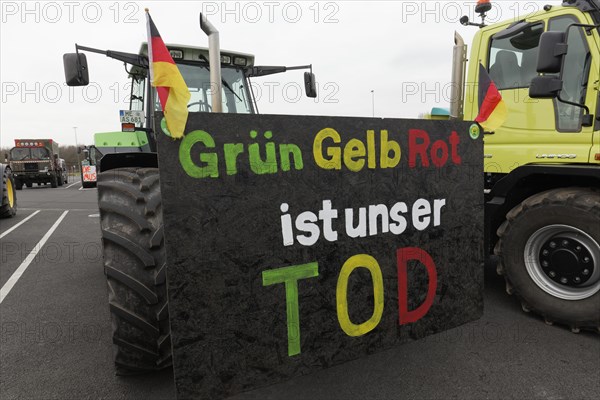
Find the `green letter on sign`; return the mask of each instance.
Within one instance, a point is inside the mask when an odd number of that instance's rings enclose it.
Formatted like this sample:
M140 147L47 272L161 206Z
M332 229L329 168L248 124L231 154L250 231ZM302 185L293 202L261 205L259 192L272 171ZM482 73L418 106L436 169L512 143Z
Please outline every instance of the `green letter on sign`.
M203 167L197 166L192 159L191 152L193 146L198 143L201 143L208 148L215 148L215 141L209 133L200 130L196 130L186 135L181 143L179 150L179 154L180 164L188 175L193 178L205 178L210 177L215 178L219 176L218 169L218 156L214 153L200 153L200 161L207 164Z
M298 280L312 278L318 276L318 263L315 262L307 264L287 267L274 270L263 271L263 286L268 286L276 284L285 283L288 335L288 355L293 356L301 353L300 344L300 329L299 316L298 293Z

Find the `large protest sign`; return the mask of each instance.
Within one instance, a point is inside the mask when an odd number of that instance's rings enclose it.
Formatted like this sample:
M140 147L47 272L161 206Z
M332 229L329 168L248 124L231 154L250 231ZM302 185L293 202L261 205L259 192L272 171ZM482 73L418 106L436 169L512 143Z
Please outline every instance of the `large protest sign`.
M160 133L158 138L160 173L168 267L169 295L175 377L178 397L215 399L328 367L457 326L482 316L483 269L483 144L478 125L462 122L259 115L190 114L184 140L176 141Z

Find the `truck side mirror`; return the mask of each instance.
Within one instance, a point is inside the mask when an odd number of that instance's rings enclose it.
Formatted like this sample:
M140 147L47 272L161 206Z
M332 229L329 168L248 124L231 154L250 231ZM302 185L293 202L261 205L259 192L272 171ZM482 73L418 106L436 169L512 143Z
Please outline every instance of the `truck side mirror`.
M63 55L63 62L64 66L65 80L68 86L85 86L89 84L89 75L86 56L82 53L68 53Z
M304 75L305 88L306 92L306 96L310 98L316 98L317 96L315 77L313 73L311 72L305 72Z
M559 78L555 76L539 76L532 79L528 95L532 98L541 99L549 99L558 98L563 86L563 81Z
M556 74L561 73L564 56L567 54L568 47L566 39L567 39L567 35L565 32L549 31L542 34L540 39L537 69L538 73Z

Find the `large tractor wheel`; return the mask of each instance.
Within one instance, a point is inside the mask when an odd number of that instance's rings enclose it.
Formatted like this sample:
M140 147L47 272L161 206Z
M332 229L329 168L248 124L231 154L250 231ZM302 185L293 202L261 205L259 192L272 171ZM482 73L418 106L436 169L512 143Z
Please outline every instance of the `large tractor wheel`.
M500 239L494 252L501 257L498 272L505 276L507 292L516 295L521 299L523 310L535 312L543 316L549 325L555 322L568 325L574 333L582 329L591 329L600 332L600 191L594 189L566 188L548 191L530 197L507 214L507 221L497 230Z
M115 361L118 376L137 374L168 368L172 363L166 280L166 259L162 219L162 206L158 170L154 168L139 169L133 168L114 169L98 175L99 202L104 258L104 266L108 284L109 303L112 320Z
M16 215L17 207L17 201L15 193L15 183L10 168L4 168L2 174L3 185L2 188L0 207L0 218L8 218Z

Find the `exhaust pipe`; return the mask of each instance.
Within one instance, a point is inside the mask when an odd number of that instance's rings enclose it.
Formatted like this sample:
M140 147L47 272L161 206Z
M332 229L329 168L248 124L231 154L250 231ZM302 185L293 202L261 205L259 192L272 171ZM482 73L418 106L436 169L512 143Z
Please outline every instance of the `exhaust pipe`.
M219 32L215 28L201 12L200 15L200 29L205 32L208 37L209 45L209 57L210 81L212 96L212 112L221 113L222 111L221 63Z
M467 47L465 44L464 40L458 32L455 32L455 45L453 51L453 61L451 85L450 114L450 119L455 119L462 120L464 116L464 103L465 81L465 76L467 57Z

